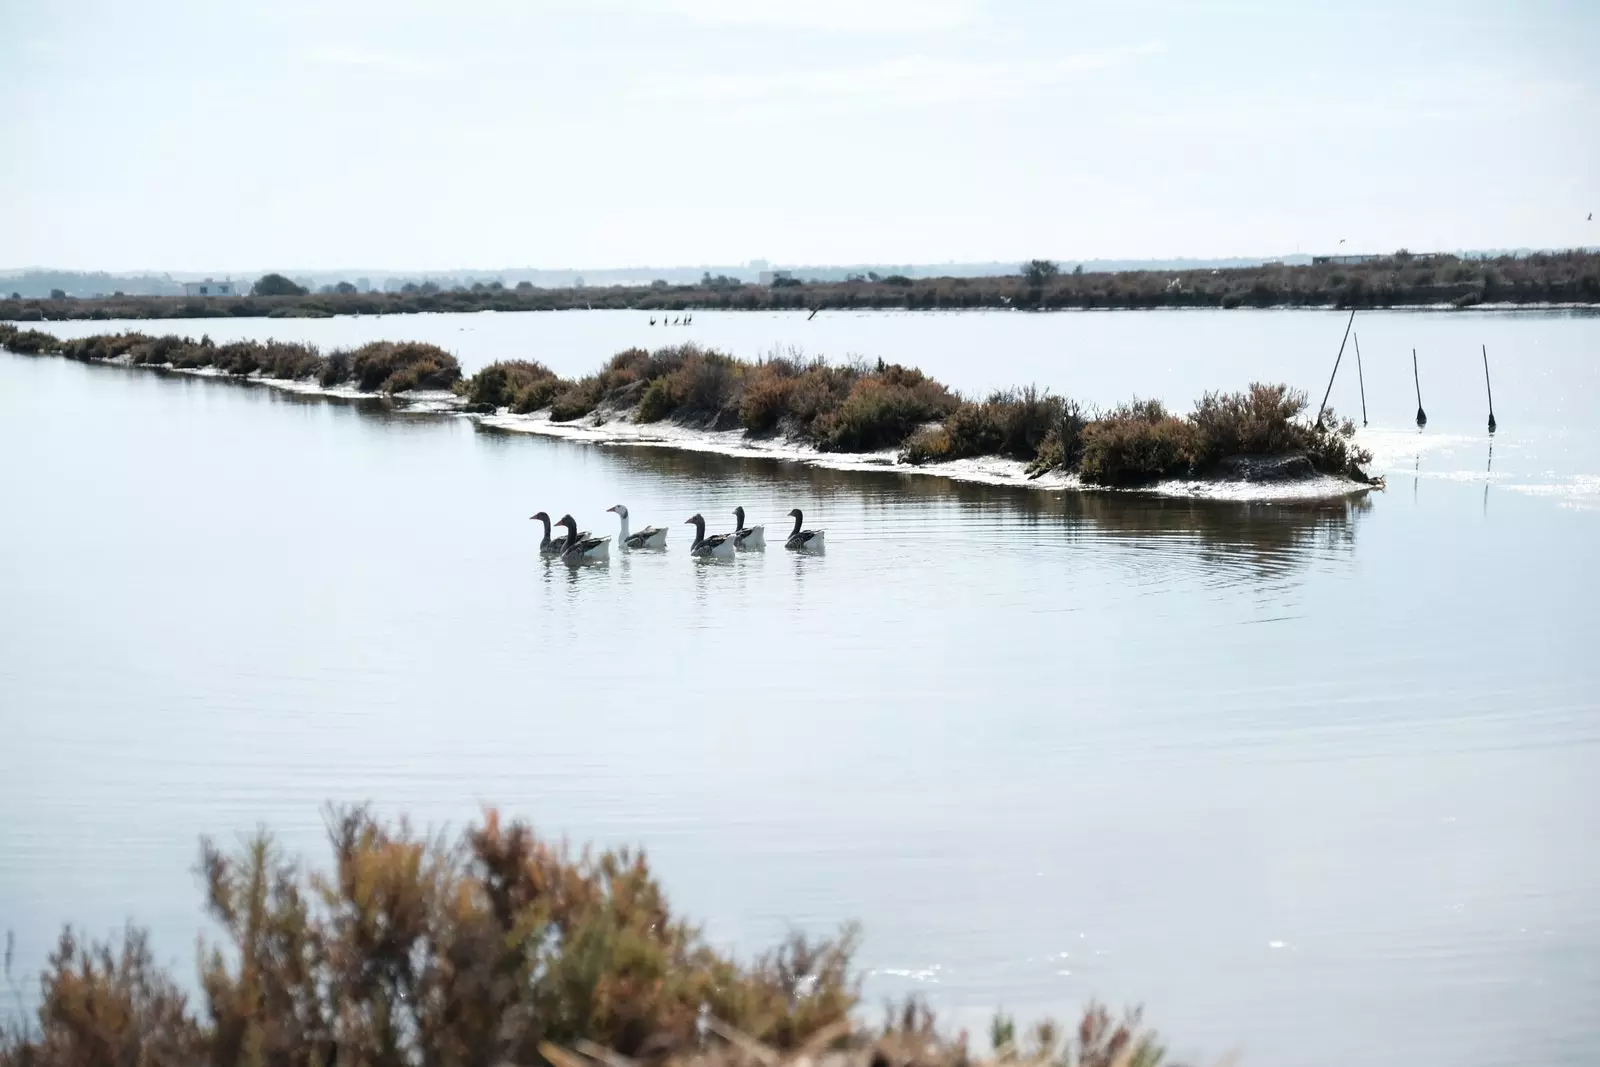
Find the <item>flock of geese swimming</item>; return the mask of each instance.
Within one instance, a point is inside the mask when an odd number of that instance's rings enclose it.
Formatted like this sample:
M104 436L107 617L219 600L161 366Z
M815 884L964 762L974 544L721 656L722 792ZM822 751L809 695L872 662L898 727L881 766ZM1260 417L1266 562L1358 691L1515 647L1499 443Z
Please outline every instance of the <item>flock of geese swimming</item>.
M530 521L539 521L544 525L539 551L546 557L558 557L569 565L609 560L610 536L595 537L589 531L578 531L576 520L569 514L553 522L545 511L530 516ZM696 514L684 522L695 526L695 537L690 549L691 556L703 558L732 558L737 551L765 549L764 526L745 526L745 509L736 506L733 513L736 520L735 529L728 533L706 535L706 522L702 515ZM648 526L638 531L630 531L628 508L619 504L606 510L617 515L620 522L619 545L626 550L665 550L668 531L665 527ZM785 542L785 549L807 552L824 551L825 531L803 529L803 512L797 508L788 513L795 525ZM552 538L552 526L564 527L566 533Z

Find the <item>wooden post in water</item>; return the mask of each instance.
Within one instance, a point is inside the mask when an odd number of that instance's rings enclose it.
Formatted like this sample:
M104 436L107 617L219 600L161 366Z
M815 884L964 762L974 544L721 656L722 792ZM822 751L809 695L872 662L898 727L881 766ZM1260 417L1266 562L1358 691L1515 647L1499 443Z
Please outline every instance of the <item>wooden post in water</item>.
M1355 312L1355 308L1352 308L1346 329L1330 379L1316 419L1315 425L1320 428L1329 395L1337 373L1345 346L1349 338Z
M1358 382L1360 386L1360 391L1363 419L1363 428L1368 425L1364 391L1364 378L1359 343L1359 335L1353 335L1358 366Z
M1489 407L1488 433L1492 435L1496 432L1497 425L1493 410L1492 399L1492 387L1490 382L1489 369L1487 361L1486 344L1482 348Z
M1427 421L1427 417L1422 405L1420 394L1420 378L1418 370L1416 351L1414 347L1413 352L1414 380L1416 385L1418 404L1416 416L1416 424L1419 429L1425 428Z

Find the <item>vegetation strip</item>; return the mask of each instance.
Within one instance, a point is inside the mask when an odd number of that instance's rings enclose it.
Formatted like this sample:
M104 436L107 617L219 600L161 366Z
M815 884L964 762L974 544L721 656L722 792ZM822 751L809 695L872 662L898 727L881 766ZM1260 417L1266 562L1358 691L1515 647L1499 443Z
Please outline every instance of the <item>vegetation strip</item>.
M670 906L643 853L626 849L572 854L520 822L503 823L493 809L455 838L423 832L358 807L328 810L332 870L311 871L262 830L231 852L203 840L200 860L207 910L223 937L198 953L204 1016L193 1011L179 981L154 961L146 933L130 927L119 942L82 942L68 926L42 975L36 1016L0 1014L0 1067L114 1067L125 1064L511 1064L571 1067L677 1059L766 1066L831 1049L860 1050L848 1064L878 1063L883 1042L917 1045L921 1056L891 1062L954 1066L968 1062L965 1039L939 1035L932 1013L913 1000L892 1011L879 1037L858 1033L850 1014L859 1007L862 976L853 963L859 932L847 925L832 939L795 934L747 963L718 950ZM1048 1019L1019 1039L1013 1020L997 1014L990 1035L1005 1057L1028 1053L1086 1067L1159 1064L1164 1050L1133 1012L1119 1022L1092 1003L1072 1038ZM729 1044L707 1046L707 1030Z
M1047 260L1032 260L1011 276L916 278L897 275L809 282L784 277L768 286L707 274L697 284L551 288L483 282L446 289L433 283L409 284L397 292L361 292L346 282L313 293L279 274L259 278L249 295L203 297L110 295L106 297L33 299L0 299L0 320L131 319L218 317L329 317L334 315L433 312L630 309L657 312L705 310L930 309L1110 309L1318 307L1363 308L1600 303L1600 251L1577 250L1484 258L1396 253L1355 262L1203 269L1079 272Z
M1264 457L1277 477L1321 473L1367 482L1363 467L1372 457L1353 442L1354 425L1327 412L1316 423L1306 420L1307 396L1287 386L1255 384L1240 393L1207 393L1187 416L1172 415L1158 400L1133 401L1100 413L1031 386L969 400L913 368L883 362L837 365L778 356L753 363L690 345L622 351L594 376L565 380L537 361L496 361L464 380L455 357L431 344L380 342L323 355L315 346L271 341L228 343L128 333L64 340L44 332L0 324L0 345L15 352L188 369L210 368L230 376L284 379L394 394L420 389L452 389L469 412L526 414L548 409L550 420L617 419L783 438L829 453L896 452L903 463L918 464L997 456L1025 463L1031 476L1057 471L1099 486L1141 486L1168 479L1253 476Z

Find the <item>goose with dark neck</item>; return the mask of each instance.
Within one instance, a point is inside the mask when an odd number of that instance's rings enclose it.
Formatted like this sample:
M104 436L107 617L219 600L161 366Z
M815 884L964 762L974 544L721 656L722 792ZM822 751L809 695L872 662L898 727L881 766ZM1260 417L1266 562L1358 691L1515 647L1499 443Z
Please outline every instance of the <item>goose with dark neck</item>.
M560 555L566 547L568 537L564 535L552 538L552 521L546 512L540 511L529 517L530 521L534 520L541 521L543 528L543 532L539 548L543 555ZM591 536L587 530L577 534L580 540Z
M703 558L731 558L734 554L733 534L714 534L709 536L705 534L705 521L702 515L696 514L685 522L695 526L696 535L690 550L692 555Z
M825 534L823 530L813 530L803 529L803 512L797 508L788 513L794 520L794 528L784 544L786 548L792 550L818 552L823 551L825 546Z
M629 512L625 505L618 504L607 510L618 515L620 522L619 544L629 550L652 549L665 549L668 530L649 525L638 532L630 532L629 523Z
M576 522L571 515L564 515L556 524L566 527L568 533L560 554L562 561L571 564L605 561L609 558L609 537L598 538L578 533Z
M736 524L733 535L735 547L742 550L753 549L761 549L765 547L764 534L764 526L759 525L750 527L745 527L745 511L741 506L734 509Z

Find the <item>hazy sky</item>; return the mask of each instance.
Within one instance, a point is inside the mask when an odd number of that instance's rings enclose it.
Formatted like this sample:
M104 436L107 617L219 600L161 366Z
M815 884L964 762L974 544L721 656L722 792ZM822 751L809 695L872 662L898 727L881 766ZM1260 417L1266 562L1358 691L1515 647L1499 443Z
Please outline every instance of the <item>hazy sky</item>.
M1152 0L449 0L139 2L135 0L0 0L0 264L102 269L429 268L729 263L758 258L805 263L1233 255L1361 249L1600 245L1600 141L1600 3L1595 0L1340 2Z

